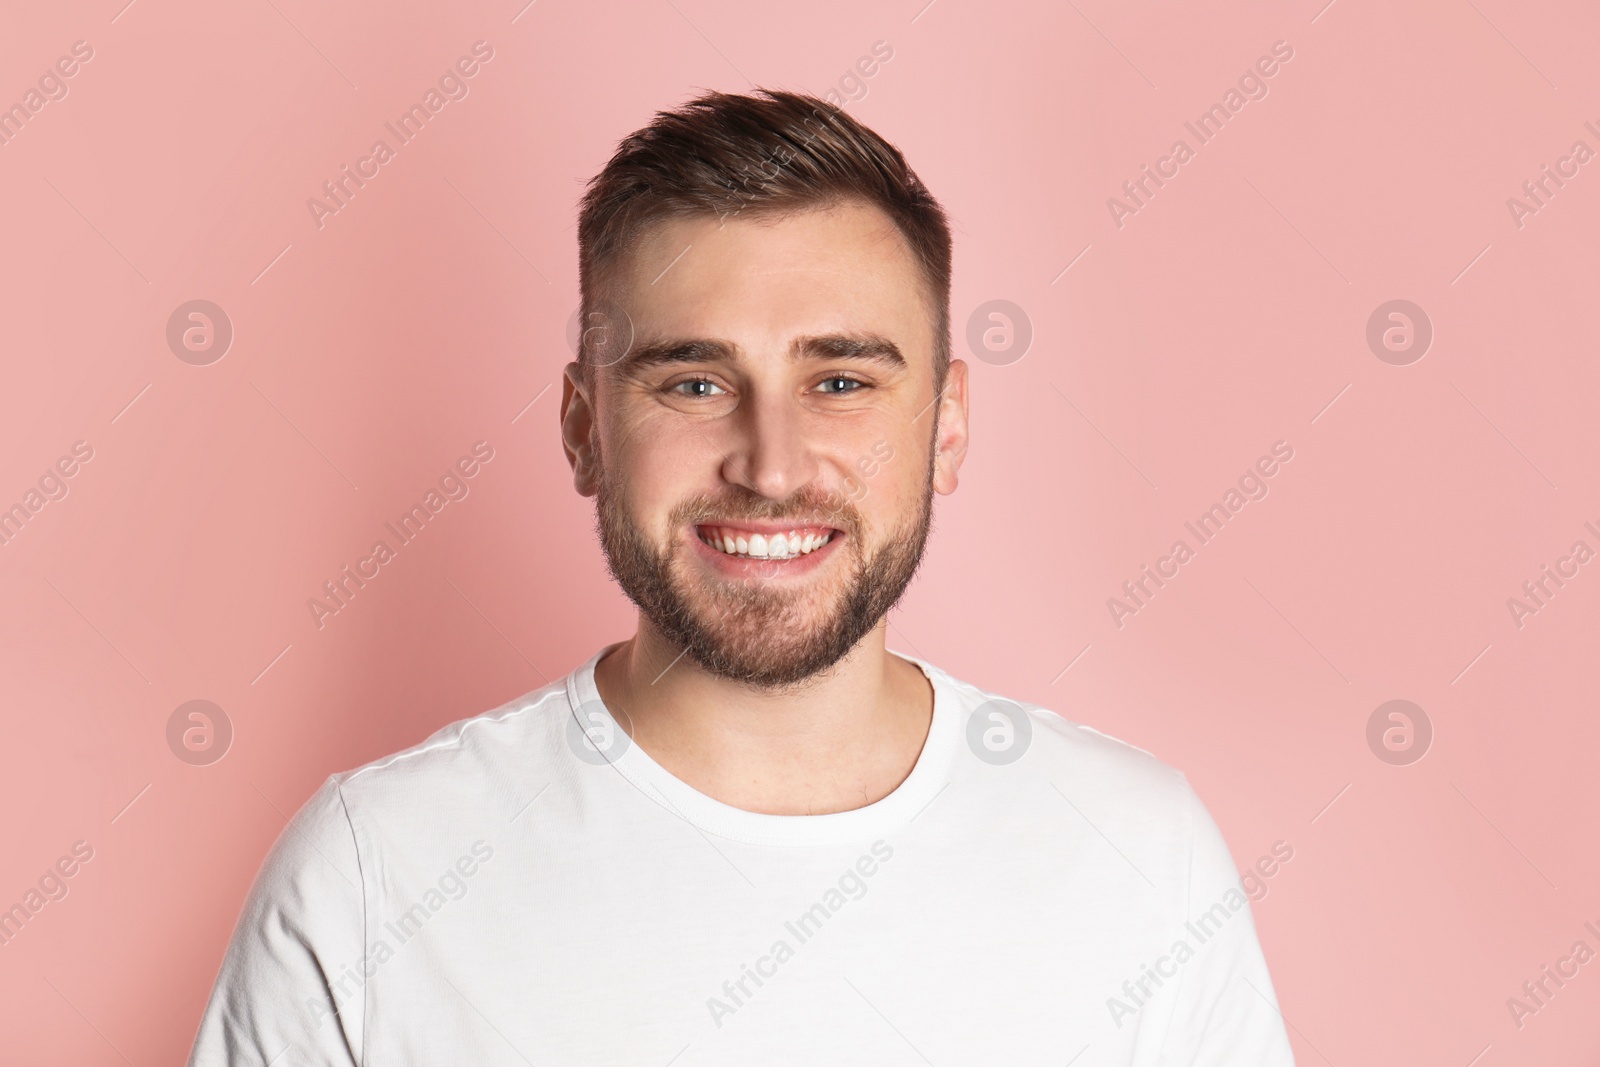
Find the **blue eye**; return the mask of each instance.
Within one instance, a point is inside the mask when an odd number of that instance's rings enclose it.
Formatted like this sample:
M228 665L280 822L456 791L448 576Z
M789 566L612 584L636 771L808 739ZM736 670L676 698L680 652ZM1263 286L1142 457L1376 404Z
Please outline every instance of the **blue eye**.
M824 389L823 392L836 393L855 391L865 387L864 383L852 378L840 376L837 376L822 380L824 385L835 382L845 383L851 388L833 389Z
M707 386L721 389L715 382L704 378L692 378L673 384L667 391L694 398L701 398L714 395L706 391L694 390L686 393L682 391L682 387L687 386L695 387L702 386Z

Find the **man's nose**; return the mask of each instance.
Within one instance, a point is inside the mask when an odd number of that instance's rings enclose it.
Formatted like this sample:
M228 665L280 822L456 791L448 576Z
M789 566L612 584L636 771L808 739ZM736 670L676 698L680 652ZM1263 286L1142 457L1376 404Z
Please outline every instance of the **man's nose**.
M785 499L815 479L819 469L807 431L807 413L793 396L752 393L746 397L734 417L723 466L723 478L770 499Z

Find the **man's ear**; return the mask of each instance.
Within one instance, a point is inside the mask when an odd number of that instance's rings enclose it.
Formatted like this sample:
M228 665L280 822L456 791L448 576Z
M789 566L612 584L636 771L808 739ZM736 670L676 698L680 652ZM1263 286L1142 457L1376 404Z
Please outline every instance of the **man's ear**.
M968 365L964 360L954 359L949 364L944 389L939 401L937 438L934 443L935 461L934 488L938 493L947 495L955 491L958 483L958 472L966 454L969 440L968 407Z
M584 497L597 495L599 473L596 436L598 428L593 400L584 384L582 370L578 361L568 362L564 370L563 392L560 410L561 434L565 453L573 470L575 489Z

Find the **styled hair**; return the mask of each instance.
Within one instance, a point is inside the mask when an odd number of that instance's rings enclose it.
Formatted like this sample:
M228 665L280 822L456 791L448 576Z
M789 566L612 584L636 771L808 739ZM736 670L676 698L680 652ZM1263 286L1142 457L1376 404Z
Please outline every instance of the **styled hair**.
M671 111L659 111L648 125L626 137L601 172L591 180L581 203L578 227L581 323L587 323L606 299L606 287L642 232L661 220L701 215L725 218L747 211L755 218L826 206L854 199L879 207L893 222L913 252L927 287L927 302L934 321L933 371L936 393L943 390L950 357L951 233L944 210L907 164L897 148L829 102L810 95L758 88L753 96L710 91ZM578 358L585 382L592 382L594 356L581 341Z

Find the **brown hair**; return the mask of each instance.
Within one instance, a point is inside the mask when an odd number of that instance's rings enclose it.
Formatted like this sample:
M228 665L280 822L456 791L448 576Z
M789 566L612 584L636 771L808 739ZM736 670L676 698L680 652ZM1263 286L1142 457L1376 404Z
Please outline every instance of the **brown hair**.
M883 209L907 241L925 278L935 329L933 369L936 393L943 390L950 357L949 316L952 242L946 214L895 147L830 103L810 95L758 89L759 96L708 92L671 111L658 112L648 125L625 138L603 170L592 179L582 200L578 226L581 322L591 322L612 272L644 229L660 220L694 215L781 214L855 198ZM592 381L592 355L580 344L579 360L585 381Z

